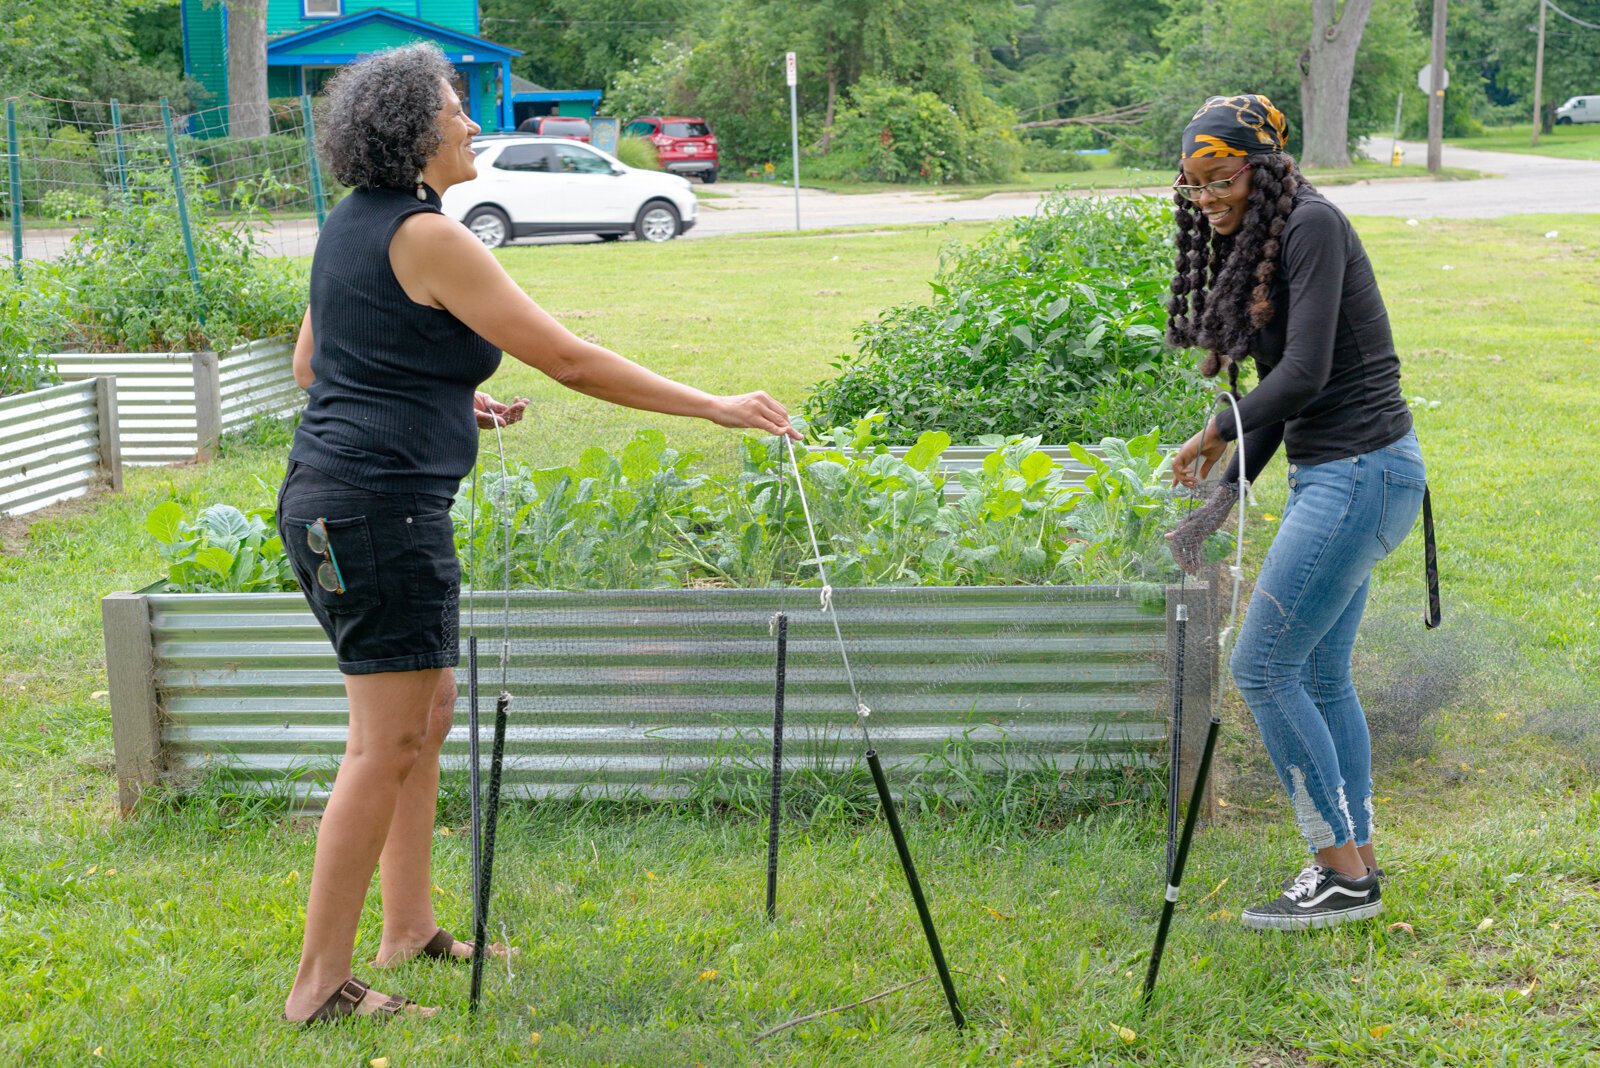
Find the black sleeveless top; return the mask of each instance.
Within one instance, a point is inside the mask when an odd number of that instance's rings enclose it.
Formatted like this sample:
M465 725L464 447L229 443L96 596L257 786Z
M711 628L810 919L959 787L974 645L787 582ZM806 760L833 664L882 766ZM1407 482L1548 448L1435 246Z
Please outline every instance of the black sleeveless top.
M425 186L427 200L419 200L412 190L388 188L356 190L347 195L328 216L314 253L310 284L314 382L289 457L337 479L380 493L423 493L452 498L476 461L478 436L472 405L474 390L497 370L502 353L447 311L414 302L406 294L389 266L389 243L401 223L412 214L439 211L440 198Z

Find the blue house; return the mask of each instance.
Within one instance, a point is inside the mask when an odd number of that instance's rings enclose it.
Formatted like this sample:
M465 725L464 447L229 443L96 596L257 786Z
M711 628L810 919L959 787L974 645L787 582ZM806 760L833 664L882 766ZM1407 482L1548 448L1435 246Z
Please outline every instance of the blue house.
M437 44L457 69L467 111L485 131L509 130L528 115L556 113L591 116L601 93L594 91L552 92L512 77L511 60L522 52L480 37L477 0L268 0L266 21L269 98L317 94L339 68L375 51L423 40ZM185 69L211 95L205 105L217 109L228 103L227 44L229 9L225 3L181 0ZM225 111L217 111L209 129L193 131L205 135L225 134Z

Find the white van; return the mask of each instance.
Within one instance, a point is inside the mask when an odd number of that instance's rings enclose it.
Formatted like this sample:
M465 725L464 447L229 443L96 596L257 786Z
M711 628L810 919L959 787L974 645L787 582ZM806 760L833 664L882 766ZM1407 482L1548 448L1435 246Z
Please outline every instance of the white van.
M1561 125L1591 122L1600 122L1600 95L1591 95L1587 96L1575 96L1556 109L1556 124Z

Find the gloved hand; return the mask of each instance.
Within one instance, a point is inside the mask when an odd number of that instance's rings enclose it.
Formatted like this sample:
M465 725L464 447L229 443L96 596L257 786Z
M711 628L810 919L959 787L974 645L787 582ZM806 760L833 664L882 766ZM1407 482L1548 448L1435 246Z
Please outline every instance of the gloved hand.
M1238 498L1238 485L1235 481L1218 483L1210 499L1190 512L1182 523L1166 534L1169 548L1179 567L1189 574L1196 574L1204 564L1204 544L1207 538L1225 523Z

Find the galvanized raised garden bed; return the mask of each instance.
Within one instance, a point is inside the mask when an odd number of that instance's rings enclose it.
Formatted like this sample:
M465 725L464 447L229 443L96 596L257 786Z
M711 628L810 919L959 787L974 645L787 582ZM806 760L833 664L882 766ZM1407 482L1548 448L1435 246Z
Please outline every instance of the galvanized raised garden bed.
M862 752L831 626L813 590L686 590L569 592L519 591L513 594L509 688L514 696L507 749L506 789L521 796L632 791L658 796L680 792L719 761L757 768L770 742L775 661L769 622L781 605L790 618L785 742L789 765L848 766ZM997 587L838 589L833 598L884 760L910 775L955 740L984 762L1059 770L1148 764L1165 760L1174 610L1181 599L1190 605L1185 738L1197 749L1217 678L1214 605L1205 585L1165 589L1165 605L1143 606L1123 587ZM113 593L103 603L118 775L125 807L148 785L219 767L245 788L294 792L301 806L315 807L325 795L344 740L347 702L331 649L299 594L175 594ZM481 593L478 611L485 712L498 691L499 594ZM462 766L467 750L464 655L457 718L445 755L447 768Z
M274 338L250 342L224 352L63 353L50 355L65 382L97 376L115 375L120 444L124 462L133 465L159 465L211 458L221 434L241 429L259 416L288 416L303 406L305 396L294 381L292 372L293 338Z
M58 502L85 495L97 482L120 490L122 479L113 378L97 377L0 399L0 515L24 515Z

